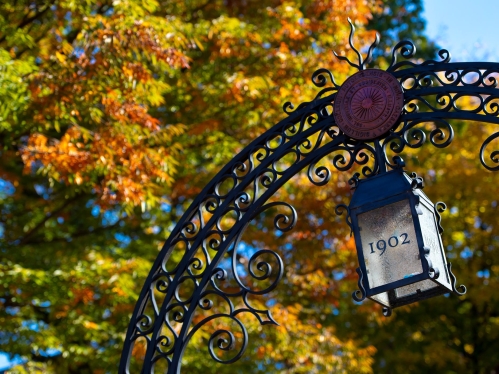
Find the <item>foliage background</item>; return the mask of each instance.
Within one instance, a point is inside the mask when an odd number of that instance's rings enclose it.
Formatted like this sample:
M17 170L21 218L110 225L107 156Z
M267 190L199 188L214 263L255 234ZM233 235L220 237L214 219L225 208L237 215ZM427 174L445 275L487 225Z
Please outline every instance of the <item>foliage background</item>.
M338 63L330 51L349 55L347 16L358 26L357 45L369 45L376 29L383 36L375 65L387 66L383 58L398 39L411 38L418 45L420 58L433 57L437 47L425 37L420 0L346 0L298 1L264 0L168 1L120 0L110 1L18 0L0 3L0 350L24 358L24 363L8 371L14 373L104 373L116 371L127 323L152 262L181 214L214 174L248 143L283 117L280 107L288 100L296 104L309 100L316 92L309 78L319 66L331 69L340 83L352 72L346 63ZM249 325L251 343L244 358L232 366L218 366L209 359L203 339L194 340L184 359L183 370L190 373L324 372L375 373L493 373L499 371L499 336L497 193L497 176L482 169L477 159L478 146L493 129L487 125L456 123L457 139L444 151L427 147L405 157L410 170L424 175L430 198L445 201L450 208L444 216L444 239L458 278L470 288L464 298L444 297L398 310L391 319L383 319L374 303L354 304L349 297L355 286L356 253L345 226L334 214L333 206L349 199L348 175L335 175L327 186L317 189L300 174L281 190L279 198L293 203L300 217L299 225L288 235L279 238L254 226L246 235L247 244L275 249L285 254L286 277L271 297L273 313L281 327Z

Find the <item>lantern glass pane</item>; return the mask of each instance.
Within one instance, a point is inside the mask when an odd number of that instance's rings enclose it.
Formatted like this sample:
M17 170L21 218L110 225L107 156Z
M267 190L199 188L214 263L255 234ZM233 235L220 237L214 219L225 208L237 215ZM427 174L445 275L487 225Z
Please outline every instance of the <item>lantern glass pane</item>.
M433 288L439 287L436 283L430 280L424 280L419 282L415 283L402 287L396 289L395 292L397 298L400 298L417 294L418 290L422 292L426 291Z
M424 243L426 247L430 248L429 258L434 268L439 269L440 275L436 281L446 286L451 289L450 281L446 265L446 261L443 247L439 233L434 213L433 207L430 208L425 204L421 202L420 207L423 213L419 217Z
M358 215L358 223L360 230L361 243L370 289L375 288L406 278L421 274L423 270L419 254L419 250L409 200L405 199Z
M370 298L385 306L390 307L390 304L389 297L387 292L383 292L376 295L370 296Z

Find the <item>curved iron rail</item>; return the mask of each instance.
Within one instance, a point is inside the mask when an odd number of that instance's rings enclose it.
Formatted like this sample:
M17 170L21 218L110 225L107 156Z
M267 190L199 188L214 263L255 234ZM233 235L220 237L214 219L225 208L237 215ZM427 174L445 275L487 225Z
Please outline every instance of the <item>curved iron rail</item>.
M209 341L209 353L216 362L232 363L241 357L247 345L248 335L239 314L250 313L262 324L276 324L269 311L252 306L252 297L273 291L283 274L283 262L277 253L264 249L255 252L247 263L245 277L240 276L238 268L238 245L247 226L257 215L265 211L277 211L274 221L276 230L287 231L293 228L297 218L294 208L287 203L267 202L281 186L307 166L309 180L320 187L330 180L331 171L318 163L326 156L332 156L332 165L339 171L347 171L355 164L362 166L363 177L368 177L395 167L401 162L398 156L406 147L419 148L429 139L431 144L440 148L448 146L453 141L454 131L448 120L459 119L499 124L499 94L496 77L499 73L499 63L450 63L450 53L445 50L438 52L441 60L418 63L407 61L397 62L397 57L412 59L416 48L410 41L402 41L393 48L391 64L387 70L400 81L404 91L404 108L398 125L382 137L369 142L358 141L345 135L335 124L332 112L336 93L340 87L328 69L320 69L313 74L312 81L321 90L313 101L301 104L295 111L292 104L286 103L283 108L287 117L255 140L222 169L197 197L178 222L157 258L142 290L128 329L119 369L120 373L127 373L133 347L138 338L144 340L147 346L142 365L142 373L151 373L159 360L167 364L169 374L179 373L183 353L189 341L198 330L216 319L229 321L239 330L239 334L223 328L213 332ZM496 131L485 140L480 150L480 161L490 171L499 171L499 150L491 150L485 158L487 146L499 135ZM377 38L364 61L351 42L359 58L358 65L339 57L360 70L364 69L376 44ZM459 99L467 97L477 105L471 109L460 106ZM264 289L248 284L249 279L268 282ZM218 265L227 257L231 262L229 272ZM429 132L417 126L423 123L433 123L434 128ZM387 152L394 153L393 162L387 157ZM356 174L350 181L355 184L360 175ZM224 218L229 216L233 219L228 226ZM231 288L223 287L231 278ZM228 359L227 352L234 352ZM200 309L206 313L196 314Z

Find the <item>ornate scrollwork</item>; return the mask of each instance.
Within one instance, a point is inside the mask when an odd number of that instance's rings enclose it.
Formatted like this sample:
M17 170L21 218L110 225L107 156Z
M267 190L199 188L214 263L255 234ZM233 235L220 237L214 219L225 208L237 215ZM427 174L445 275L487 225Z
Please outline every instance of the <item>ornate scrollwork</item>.
M372 54L374 50L377 46L379 44L380 38L378 33L376 33L375 40L370 46L367 53L366 59L364 60L361 53L359 51L354 45L353 41L353 37L355 32L355 27L349 17L348 22L350 25L349 45L356 54L358 59L358 63L357 64L350 61L347 57L338 55L334 50L333 53L338 59L342 61L346 61L349 65L358 69L359 70L364 70L366 65L371 62L372 58Z
M344 204L340 204L335 207L335 211L336 215L340 216L344 213L342 212L346 212L346 215L345 220L350 229L350 236L352 236L353 232L353 227L350 214L350 210L348 206Z
M324 68L320 68L314 72L312 76L312 80L313 84L317 87L322 88L316 95L314 99L315 100L319 99L323 97L327 94L336 92L340 87L336 82L334 76L330 70ZM331 86L326 87L329 79Z
M431 249L430 248L425 246L426 247L423 247L425 259L428 265L429 277L432 279L438 279L440 275L440 272L438 268L434 267L430 258L430 253Z
M357 268L356 271L359 277L358 282L358 284L359 290L357 290L352 293L352 297L356 302L360 302L364 300L366 297L366 293L365 289L363 285L363 280L364 276L362 270L359 268Z
M330 179L331 175L331 171L325 166L316 166L317 162L323 158L321 156L309 166L307 175L310 182L317 186L322 186L328 183Z
M446 204L443 202L440 201L436 203L435 202L434 209L437 220L438 232L439 230L440 235L442 234L444 230L442 226L441 225L441 213L443 213L447 208Z
M496 132L496 133L488 137L483 143L480 150L480 160L483 166L487 169L491 171L499 171L499 165L495 166L490 166L486 163L485 158L485 151L487 146L494 140L498 138L499 138L499 132ZM490 160L496 164L499 164L499 150L495 150L491 152L490 152L489 156Z
M220 363L227 364L232 363L238 360L243 354L245 350L247 345L248 337L247 332L244 326L239 319L232 317L221 315L219 317L227 317L237 323L241 330L243 334L243 340L240 348L233 357L225 360L218 357L218 356L215 352L215 348L225 352L228 352L235 349L236 345L236 339L234 335L231 331L224 329L220 329L216 331L210 336L208 344L210 356L216 361Z
M407 40L403 40L396 44L392 51L391 58L392 56L391 62L387 70L388 71L393 71L405 65L405 62L397 64L397 54L399 54L406 59L413 58L416 51L416 47L413 42Z
M378 153L362 153L362 162L373 158L374 168L368 167L363 174L366 177L380 173L382 163L393 169L398 166L390 161L389 151L399 155L406 147L418 148L424 145L427 139L434 147L441 148L449 146L454 138L454 129L447 119L459 118L482 121L484 116L489 120L493 117L498 117L493 122L499 124L499 95L490 90L498 85L499 67L489 63L474 63L450 63L451 56L448 50L443 49L438 52L439 59L424 61L418 64L409 60L415 56L416 46L408 40L399 42L393 49L391 64L387 70L399 79L404 91L405 106L399 124L385 135L370 142L362 142L362 146L375 150L377 142L381 142L384 158ZM328 69L320 68L312 75L312 83L322 89L313 102L303 103L294 112L288 109L294 107L289 103L285 103L285 110L289 115L312 105L318 100L327 99L334 101L336 92L342 87L336 83L333 75ZM370 46L365 60L353 43L354 25L350 22L351 29L349 40L350 46L357 56L357 64L342 56L336 56L359 70L364 70L371 59L372 53L376 47L378 39ZM360 142L346 137L345 142L347 153L338 154L334 161L335 168L341 171L351 168L356 161L352 145ZM494 134L484 141L480 154L481 163L489 170L498 171L499 166L492 166L484 160L490 160L495 164L499 163L499 150L491 151L489 158L484 157L485 147L498 137ZM327 183L330 172L323 166L309 170L309 178L314 184L321 185ZM405 61L398 62L398 57L403 57ZM336 136L345 135L340 132ZM427 126L434 127L427 130Z
M237 230L231 249L225 252L231 256L230 275L227 270L219 267L212 270L207 289L196 296L196 292L191 292L185 295L185 288L200 289L199 279L205 278L208 267L200 257L193 257L186 263L187 269L175 284L173 301L165 310L163 321L163 330L170 331L170 335L160 334L155 341L156 348L151 360L152 364L161 358L173 363L171 356L188 342L195 332L211 323L216 319L226 319L236 324L241 333L237 334L242 340L237 343L236 335L228 329L220 329L214 332L208 342L210 356L219 363L230 363L240 358L246 348L248 338L245 326L237 316L242 313L251 313L263 324L277 324L269 311L255 308L250 301L250 296L264 295L270 292L276 287L283 275L283 261L275 251L265 249L256 251L244 262L247 270L244 277L253 279L249 285L239 273L240 257L238 246L247 223L235 229L233 225L224 228L220 219L228 213L237 210L237 198L235 205L222 211L222 206L218 207L219 218L215 222L214 230L209 231L202 251L207 262L213 264L206 247L206 241L209 247L219 253L226 237L234 230ZM274 212L274 229L284 232L291 230L296 223L297 213L291 205L281 202L273 202L264 205L252 213L247 222L265 212ZM179 339L177 324L185 326L192 317L194 304L206 312L217 311L213 314L209 314L195 325L184 339ZM142 337L152 332L153 324L149 316L144 315L139 317L139 325ZM170 287L170 279L165 280L163 275L156 275L156 288L163 292ZM234 291L234 286L230 285L230 292L222 285L231 279L237 284L238 290ZM243 199L246 204L249 200L248 194L238 194L239 199ZM183 225L192 232L195 225ZM255 285L267 281L266 285L259 288ZM242 216L239 212L235 217L239 222ZM233 351L236 352L228 358L224 356ZM216 232L218 239L212 239ZM238 298L242 303L237 303ZM265 180L261 184L266 185ZM225 308L225 312L219 312Z
M263 324L277 324L269 311L255 308L250 304L249 295L263 295L272 291L277 285L283 275L283 263L281 258L276 252L265 249L256 251L247 262L247 275L256 281L265 281L270 280L270 284L261 289L256 289L252 286L248 286L241 277L237 267L239 255L237 249L244 227L238 235L230 251L232 260L231 273L233 279L237 284L240 290L229 292L220 285L229 279L227 271L221 268L214 269L210 279L210 287L200 295L198 304L201 309L208 311L215 307L214 299L220 300L227 305L228 312L215 314L207 317L196 324L188 338L196 331L214 319L228 318L237 324L242 334L242 341L235 355L228 359L222 359L215 353L216 349L226 353L236 349L236 339L233 333L225 329L215 331L211 336L209 342L209 353L214 360L221 363L231 363L240 358L246 348L248 340L246 328L237 317L239 313L251 313ZM279 207L284 207L289 213L277 213L274 218L274 225L276 229L284 232L292 229L296 223L297 215L293 207L287 203L275 202L264 205L252 215L257 216L265 211ZM244 306L236 308L233 299L241 298ZM265 256L273 258L273 265L267 260L262 260Z
M393 112L394 123L373 134L364 134L366 140L348 136L334 117L334 103L341 87L328 69L320 68L312 76L312 82L319 90L314 100L295 106L288 102L283 107L286 117L250 144L225 167L218 174L192 203L171 233L146 281L130 323L120 366L120 373L126 373L133 346L138 339L147 343L142 372L149 373L160 360L168 362L168 373L178 373L183 353L191 337L200 329L211 329L215 321L229 321L227 328L215 328L208 340L209 353L214 360L225 363L233 362L241 357L247 345L248 336L239 315L247 312L264 324L277 324L269 311L257 306L255 299L272 291L283 276L283 262L278 252L267 249L252 249L251 254L240 250L241 238L247 226L258 214L273 215L274 229L285 233L293 228L297 218L296 211L287 203L267 203L273 194L288 180L297 173L308 168L308 178L315 186L325 185L331 178L330 165L338 171L350 171L355 165L363 168L348 181L355 189L360 177L367 178L404 165L399 155L407 148L419 148L427 142L438 148L449 146L455 136L450 120L458 119L499 124L499 96L497 92L499 64L487 63L450 63L450 52L441 49L437 59L417 63L409 60L415 56L416 48L411 41L402 41L393 48L391 65L381 75L391 74L390 80L402 87L403 109ZM480 150L480 160L487 170L499 171L499 149L492 146L499 136L497 131L485 140ZM378 36L369 47L365 59L353 44L354 26L350 20L349 42L359 61L353 62L342 56L336 56L366 74L370 72L375 76L376 70L366 68L379 41ZM372 97L365 96L354 102L361 116L370 108L370 116L377 115ZM352 295L355 301L365 298L362 273L357 268L359 290ZM449 265L454 293L463 294L464 286L457 288ZM335 211L339 214L346 206L338 206ZM385 308L384 315L391 315L391 309ZM438 276L428 263L434 277Z
M311 79L313 84L317 87L321 88L326 86L328 79L327 80L328 77L330 81L333 86L336 90L340 88L340 87L335 81L335 79L333 75L329 70L324 68L320 68L313 73Z
M452 272L452 266L450 262L448 262L447 265L448 271L451 278L451 287L452 285L453 292L459 296L461 296L465 294L467 290L465 286L463 285L458 286L460 287L456 287L456 281L457 281L455 276Z
M449 63L451 59L451 56L449 51L445 49L438 50L438 55L441 59L440 61L432 60L427 60L419 64L415 63L411 61L405 61L397 62L397 55L401 56L407 60L413 58L416 52L416 47L412 41L407 40L403 40L396 44L392 51L392 59L387 71L396 71L402 68L422 66L439 64L444 63Z
M413 172L413 173L409 174L412 179L411 183L411 187L413 190L416 189L424 189L424 180L423 178L418 176L417 174Z
M399 154L407 147L415 149L423 146L427 139L429 139L431 144L438 148L444 148L451 144L454 137L454 131L452 127L447 121L440 119L426 120L428 119L418 119L410 121L405 121L399 130L392 131L383 141L382 145L385 157L384 161L390 168L397 168L396 164L389 161L388 151ZM420 124L428 123L432 122L434 127L427 135L423 129L415 127Z
M356 189L357 188L360 181L360 173L354 173L354 174L348 181L349 185L350 185L352 190Z

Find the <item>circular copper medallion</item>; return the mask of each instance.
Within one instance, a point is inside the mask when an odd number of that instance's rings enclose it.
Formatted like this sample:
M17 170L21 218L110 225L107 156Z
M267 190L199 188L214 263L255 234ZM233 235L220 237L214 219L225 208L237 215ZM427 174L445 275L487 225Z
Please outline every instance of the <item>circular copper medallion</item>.
M390 73L376 69L368 69L359 72L348 78L338 91L334 103L334 117L337 125L344 133L352 138L360 140L370 140L378 137L389 131L398 121L404 104L403 93L399 81Z

